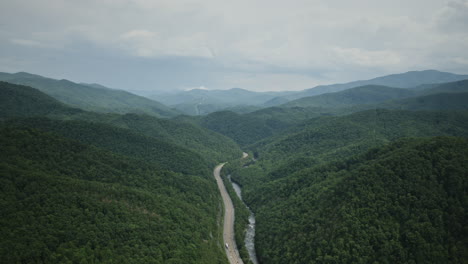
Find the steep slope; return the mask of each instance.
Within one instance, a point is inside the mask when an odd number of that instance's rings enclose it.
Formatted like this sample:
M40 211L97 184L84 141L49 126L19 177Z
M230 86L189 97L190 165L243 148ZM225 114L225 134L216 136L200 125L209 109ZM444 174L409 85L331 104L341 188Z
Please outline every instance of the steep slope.
M274 135L306 119L319 116L321 115L321 109L289 108L280 108L272 107L245 114L239 114L228 111L222 111L213 113L203 117L199 121L202 126L231 138L241 146L248 145L260 140Z
M5 82L0 82L0 119L12 117L22 116L24 117L29 116L52 115L73 114L78 113L82 110L71 108L61 103L55 99L35 89L25 86L12 84Z
M284 133L260 141L250 147L257 160L253 165L232 174L233 179L243 186L243 193L248 197L256 192L259 186L266 185L273 180L286 177L294 172L328 162L335 161L365 152L374 147L389 143L403 137L459 136L468 138L468 112L423 112L380 110L372 110L356 113L348 116L334 117L323 117L312 119L292 128Z
M199 176L189 176L163 170L146 162L122 156L52 134L29 129L1 127L0 132L0 183L0 215L0 258L6 263L228 263L216 234L218 229L216 216L220 210L218 194L214 180Z
M162 169L183 173L189 175L204 175L209 178L211 169L208 163L200 154L172 143L157 139L153 137L148 137L130 130L104 124L81 121L68 121L54 120L43 118L28 118L28 119L9 120L6 125L23 128L32 128L47 132L52 132L66 138L72 139L82 143L92 145L118 154L129 158L141 160L152 164Z
M396 151L391 156L401 161L379 160L376 169L364 171L355 169L366 165L367 158L349 158L404 137L427 137L446 135L468 137L468 112L425 112L372 110L339 117L321 117L310 120L294 127L282 134L265 139L250 147L258 159L245 168L229 167L232 178L243 186L243 198L256 213L257 221L256 246L259 257L265 263L365 263L372 262L395 263L395 256L403 262L428 262L428 258L438 263L462 263L468 256L464 255L467 245L459 234L467 215L458 209L465 206L463 188L457 190L457 200L449 201L445 193L454 193L447 187L446 182L458 181L454 186L467 185L462 175L468 168L462 167L456 170L457 176L447 169L442 173L436 165L440 160L448 168L460 166L467 161L466 140L445 138L436 140L443 150L433 149L425 152L438 156L433 163L422 160L419 153L412 153L413 143L396 143L392 149ZM402 169L419 173L416 178L405 177L398 183L407 186L402 189L399 185L384 192L381 188L387 188L386 180L380 182L378 177L386 177L388 171ZM403 189L416 196L418 187L427 188L415 203L391 198ZM340 184L347 176L345 169L352 171L353 177L363 177L358 185L348 182ZM437 213L444 219L444 223L424 220L429 213L431 218L433 210L443 210ZM431 145L431 139L414 144ZM457 229L448 229L451 222L456 223ZM404 216L400 212L409 210L407 206L413 210ZM456 204L453 208L444 207L448 203ZM398 201L402 205L394 206L391 201ZM416 220L424 224L420 226L413 224ZM435 209L432 201L442 206ZM422 235L426 227L430 232ZM397 182L393 177L388 181ZM399 166L403 162L409 162L403 166Z
M232 140L222 135L202 127L194 123L177 120L161 119L145 115L128 114L116 116L114 118L103 121L114 126L128 129L153 138L189 149L213 163L210 164L213 166L221 162L237 158L241 156L242 152L237 144Z
M144 113L160 117L171 117L177 115L178 112L167 107L160 103L147 98L135 95L128 92L106 88L102 88L94 86L77 84L67 80L58 80L47 78L41 76L25 73L17 73L13 74L5 73L0 73L0 80L16 84L25 85L30 86L39 90L68 105L86 110L100 112L127 113Z
M253 147L259 154L262 159L272 161L277 164L278 160L290 159L297 156L310 155L316 158L321 157L325 160L335 159L339 157L347 157L366 150L370 147L398 139L402 137L420 137L448 135L453 136L468 136L468 112L419 112L381 109L359 112L347 116L333 117L320 117L304 122L282 135L275 136L258 143Z
M430 138L426 139L407 139L371 151L364 155L336 163L300 171L284 179L273 182L258 189L249 199L256 212L257 222L256 242L258 255L263 263L463 263L468 261L468 234L465 226L468 216L464 209L468 206L466 197L468 162L468 140L459 138Z
M164 145L175 145L177 149L184 148L203 156L206 160L210 161L210 167L220 162L236 158L240 156L242 152L237 145L231 139L201 127L193 122L188 122L166 119L162 119L146 115L128 114L124 115L112 114L103 114L88 112L78 109L71 108L59 102L45 94L33 88L6 83L0 83L0 93L5 96L0 97L1 107L5 109L0 114L0 119L15 117L46 116L50 118L64 120L78 120L96 123L101 123L134 131L131 134L139 133L153 138ZM101 126L107 130L111 129L107 126ZM173 152L169 150L168 155L170 156ZM113 135L110 131L108 135Z

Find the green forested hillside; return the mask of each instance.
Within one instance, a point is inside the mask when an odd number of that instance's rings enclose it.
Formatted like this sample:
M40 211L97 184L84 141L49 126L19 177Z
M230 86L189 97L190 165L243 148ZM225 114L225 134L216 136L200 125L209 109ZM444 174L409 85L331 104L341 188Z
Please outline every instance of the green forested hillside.
M257 232L256 239L257 251L262 263L465 263L468 259L468 232L465 226L468 219L467 209L468 167L468 140L459 138L443 138L411 139L402 140L348 160L299 171L287 177L270 183L259 188L247 198L255 210L257 218Z
M0 85L0 93L3 95L0 100L1 106L4 111L0 111L0 119L15 117L46 116L50 118L64 120L78 120L96 123L101 123L131 130L135 133L142 134L155 139L165 145L171 144L191 150L200 154L214 166L214 163L228 160L239 157L241 154L239 147L231 140L226 137L201 127L193 122L187 122L176 120L162 119L147 115L127 114L123 115L115 114L106 114L90 112L72 108L59 102L45 94L31 87L17 85L2 82ZM100 131L96 127L89 130ZM167 154L172 156L172 151L168 151ZM91 126L99 126L94 124L88 124ZM109 131L109 127L103 126Z
M340 108L363 104L374 104L390 100L410 97L416 95L415 91L408 89L396 88L384 86L370 85L348 89L343 91L332 93L328 93L315 96L301 98L282 105L282 107L313 107L336 108Z
M468 80L463 80L459 81L446 83L444 83L431 87L426 88L428 89L423 89L421 92L422 95L432 94L445 93L464 93L468 92Z
M118 155L66 139L54 134L39 132L34 129L0 128L1 159L0 164L1 211L0 226L0 257L4 263L227 263L217 236L219 207L219 198L214 180L199 176L188 176L160 169L148 163Z
M78 113L82 110L71 108L61 103L55 99L37 90L27 86L17 85L5 82L0 82L0 119L2 119L21 116L22 117L48 115L52 115L73 114Z
M431 139L417 140L404 140L362 156L367 151L405 137L428 137L445 135L468 137L468 112L425 112L377 110L356 113L348 116L315 118L294 127L283 133L260 141L250 147L255 153L258 160L246 168L229 167L233 178L243 186L244 199L257 215L256 248L262 262L271 263L463 263L468 257L465 253L468 247L464 236L459 236L467 216L460 208L466 208L466 188L446 190L447 182L456 181L455 185L466 186L467 167L461 164L468 161L466 149L467 139L440 138L435 140L434 147ZM419 172L416 178L403 177L396 187L386 188L387 181L397 182L394 178L382 179L379 183L373 178L386 176L378 170L362 171L356 169L375 159L383 171L393 177L400 176L400 170L408 170L403 173ZM426 156L417 152L427 147L431 150L425 152L434 154L434 160L425 161ZM356 177L359 184L343 183L348 173ZM433 210L440 210L437 214L444 218L443 222L434 222ZM451 201L446 195L456 191L457 200ZM384 154L376 157L374 153L386 153L396 160L390 161ZM453 222L457 226L457 230L448 230L448 225ZM404 195L414 195L401 197L400 186L406 186ZM417 186L424 186L424 193L418 193ZM448 168L457 168L455 177ZM351 193L363 194L367 195L363 199ZM437 162L444 163L443 168L436 168ZM444 204L457 204L449 210ZM433 186L433 178L437 179L437 186ZM437 208L431 207L435 204L443 204ZM428 234L422 234L427 226ZM397 165L404 162L404 166Z
M238 114L226 111L213 113L201 118L200 125L220 133L233 139L240 145L245 146L255 143L263 139L283 133L292 127L306 121L308 119L320 116L342 116L371 109L386 109L443 111L466 110L468 102L464 92L468 91L468 80L429 86L424 89L405 89L371 85L358 87L339 92L303 98L290 102L279 107L271 107L244 114Z
M0 189L0 237L0 262L11 263L227 263L221 238L221 202L212 173L212 166L226 160L225 171L243 187L243 198L257 216L256 249L262 263L462 263L468 262L467 218L468 124L466 81L452 83L405 89L376 86L366 86L304 99L308 107L272 107L244 114L222 111L199 117L179 116L173 119L161 119L151 115L128 113L116 109L99 113L73 108L33 88L0 82ZM236 239L244 259L247 254L242 242L248 213L239 199L234 199L236 206ZM69 83L21 73L13 75L0 74L1 78L23 78L43 81L54 89L70 88ZM101 106L110 107L111 94L91 94ZM233 160L241 156L240 145L254 157L250 160ZM80 85L91 89L112 90L94 85Z
M1 113L2 122L0 126L2 156L1 171L2 190L1 229L2 243L0 253L0 259L9 263L227 263L222 244L219 239L220 203L218 191L212 175L212 166L217 162L239 157L241 152L237 145L230 139L192 123L174 120L164 120L149 116L133 114L124 115L95 113L71 108L33 88L4 83L2 87L2 105L7 111Z
M291 174L300 170L329 162L338 161L367 151L372 148L391 142L403 137L459 136L468 137L468 112L415 112L409 111L373 110L340 117L323 117L312 119L290 130L286 133L263 140L250 147L258 159L255 164L233 173L233 178L242 185L246 197L257 192L257 188L279 178L286 178Z
M330 113L337 114L343 114L375 108L391 108L410 109L404 104L408 100L419 100L419 97L424 97L430 95L434 98L439 94L444 95L448 93L464 93L468 92L468 80L464 80L453 82L427 85L411 89L405 89L374 85L369 85L352 88L342 91L323 94L315 96L304 97L281 105L281 107L317 107L326 108ZM442 109L447 109L456 110L457 108L451 108L450 101L444 101L445 105ZM433 105L429 104L424 107L430 110ZM433 110L441 109L436 104Z
M388 109L420 110L426 110L433 111L438 110L442 111L455 110L468 110L468 93L466 92L464 93L444 93L432 94L424 96L421 96L393 101L387 102L381 106Z
M29 86L35 88L68 105L90 111L120 113L144 113L160 117L171 117L177 115L178 112L160 103L147 98L135 95L125 91L106 88L100 88L87 85L78 84L67 80L58 80L47 78L40 76L21 72L13 74L5 73L0 73L0 80L11 83Z
M420 112L378 109L359 112L347 116L333 117L320 117L306 121L285 133L262 141L252 147L263 160L276 164L282 160L289 160L306 155L321 159L326 161L351 155L367 150L370 146L376 146L403 137L437 136L441 135L468 136L468 112Z
M162 141L180 146L191 150L202 156L206 159L213 162L213 166L217 163L233 159L240 157L242 152L237 144L233 140L198 125L192 122L186 122L181 120L163 119L145 115L127 114L115 116L106 120L104 119L100 121L115 126L125 128L144 135L155 138Z
M272 107L245 114L238 114L233 112L227 111L216 112L203 117L199 121L202 126L217 132L231 138L241 146L249 145L260 140L274 135L304 120L314 117L320 116L322 109L308 108L284 108Z
M210 176L211 168L203 157L199 154L195 152L170 143L136 133L129 130L103 124L80 121L66 121L54 120L43 118L31 118L27 119L14 120L7 123L8 125L22 127L28 127L57 134L80 142L84 144L88 144L132 158L149 162L160 168L192 175L201 175Z

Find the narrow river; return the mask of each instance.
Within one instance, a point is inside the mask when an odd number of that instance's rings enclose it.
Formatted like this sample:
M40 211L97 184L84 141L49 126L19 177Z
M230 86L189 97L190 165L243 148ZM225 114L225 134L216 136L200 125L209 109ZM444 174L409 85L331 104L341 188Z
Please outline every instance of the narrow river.
M245 245L247 249L250 259L254 264L258 264L258 262L255 249L255 216L251 210L247 207L249 210L250 214L249 219L248 218L249 222L245 239ZM242 200L242 197L241 188L239 185L232 181L230 176L229 174L228 178L232 185L238 197Z

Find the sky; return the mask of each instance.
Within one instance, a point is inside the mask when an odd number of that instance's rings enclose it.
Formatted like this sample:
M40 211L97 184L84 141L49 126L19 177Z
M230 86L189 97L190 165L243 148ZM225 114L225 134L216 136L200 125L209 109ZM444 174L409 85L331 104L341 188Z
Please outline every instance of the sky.
M76 82L97 83L114 88L137 91L167 91L184 90L201 87L208 89L227 89L236 87L257 91L302 90L321 84L328 84L373 78L384 75L415 70L433 69L468 75L468 0L298 0L238 0L234 1L212 0L1 0L0 5L0 71L9 73L24 71L58 79L68 79Z

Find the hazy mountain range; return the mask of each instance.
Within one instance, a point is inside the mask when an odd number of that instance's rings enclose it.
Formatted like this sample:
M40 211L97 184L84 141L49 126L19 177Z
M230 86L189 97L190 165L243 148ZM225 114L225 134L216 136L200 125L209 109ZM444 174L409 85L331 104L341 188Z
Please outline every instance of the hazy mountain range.
M125 91L108 88L99 84L76 83L66 80L57 80L23 72L13 74L7 73L0 73L0 81L31 86L42 91L63 103L89 111L119 113L142 113L160 117L173 117L180 114L195 115L205 115L216 111L227 110L239 113L253 112L260 109L274 106L289 107L293 106L312 107L336 107L338 103L342 107L358 104L377 103L392 99L400 99L417 95L416 91L426 90L435 87L441 83L451 82L468 79L468 75L460 75L432 70L425 70L389 75L367 80L355 81L341 84L323 85L301 91L267 92L256 92L238 88L234 88L227 90L217 90L195 89L176 93L154 94L144 97ZM351 88L360 87L355 90Z
M153 99L175 108L186 114L193 115L202 115L226 109L236 111L243 109L238 106L250 106L249 110L254 110L267 107L281 105L300 98L336 92L362 86L374 85L375 90L379 88L375 86L384 86L396 88L409 88L422 89L435 86L437 84L468 79L468 75L461 75L433 70L427 70L423 71L412 71L404 73L384 76L368 80L355 81L341 84L322 85L300 91L280 92L254 92L238 88L234 88L229 90L215 90L195 89L172 94L162 94L150 96ZM370 91L373 87L366 88ZM404 90L400 93L406 93Z
M5 81L11 83L30 86L39 90L68 105L86 110L99 112L126 113L142 113L162 117L171 117L180 113L156 101L121 90L111 89L98 84L82 84L76 83L66 80L58 80L28 73L22 72L13 74L7 73L0 73L0 81Z

